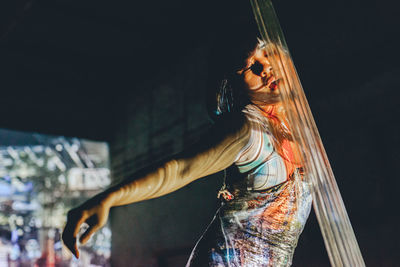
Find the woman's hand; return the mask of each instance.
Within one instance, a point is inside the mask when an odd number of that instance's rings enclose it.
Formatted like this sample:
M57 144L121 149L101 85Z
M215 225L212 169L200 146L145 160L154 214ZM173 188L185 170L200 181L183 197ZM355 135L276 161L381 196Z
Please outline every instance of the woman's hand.
M81 244L85 244L95 232L101 228L106 224L108 217L110 208L109 201L100 194L85 202L81 205L69 211L67 217L67 222L62 234L62 240L69 250L73 253L76 258L79 258L79 253L77 245L77 236L81 227L84 222L89 225L88 229L80 236L79 240Z

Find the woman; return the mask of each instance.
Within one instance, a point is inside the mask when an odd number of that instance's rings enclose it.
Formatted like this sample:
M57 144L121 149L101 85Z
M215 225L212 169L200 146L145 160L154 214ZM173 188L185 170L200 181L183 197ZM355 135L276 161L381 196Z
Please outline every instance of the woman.
M218 195L222 200L222 205L205 233L197 243L186 266L290 266L293 252L310 210L311 198L307 185L303 180L299 153L291 135L280 97L279 89L282 79L274 76L265 45L261 41L247 57L244 65L223 81L218 99L217 113L222 115L207 137L190 149L152 168L143 171L135 177L110 188L69 212L67 224L63 233L63 241L76 257L80 257L75 240L81 225L84 221L90 226L80 238L81 243L86 243L92 234L106 224L110 207L128 204L165 195L178 189L199 178L230 168Z

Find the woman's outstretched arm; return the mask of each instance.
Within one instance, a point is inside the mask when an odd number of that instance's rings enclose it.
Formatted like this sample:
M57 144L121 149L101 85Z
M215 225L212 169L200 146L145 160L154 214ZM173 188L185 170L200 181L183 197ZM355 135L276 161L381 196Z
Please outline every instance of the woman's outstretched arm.
M250 132L249 124L242 114L230 114L220 119L219 123L213 126L209 132L195 145L181 153L176 155L165 161L149 168L143 170L133 177L125 180L90 199L78 207L71 210L68 214L67 223L63 232L62 237L64 243L76 257L79 257L76 239L82 223L86 222L90 226L80 237L80 242L83 244L88 241L91 235L106 224L110 207L119 206L141 201L162 196L177 190L195 180L222 170L233 164L237 156L243 147L248 143Z

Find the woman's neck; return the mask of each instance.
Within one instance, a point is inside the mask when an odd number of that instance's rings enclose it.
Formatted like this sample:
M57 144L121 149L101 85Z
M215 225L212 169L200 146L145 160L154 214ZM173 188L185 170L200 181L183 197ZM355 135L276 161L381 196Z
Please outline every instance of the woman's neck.
M256 106L262 111L262 113L268 117L282 118L284 112L283 111L283 107L281 103L273 104L264 104L252 103Z

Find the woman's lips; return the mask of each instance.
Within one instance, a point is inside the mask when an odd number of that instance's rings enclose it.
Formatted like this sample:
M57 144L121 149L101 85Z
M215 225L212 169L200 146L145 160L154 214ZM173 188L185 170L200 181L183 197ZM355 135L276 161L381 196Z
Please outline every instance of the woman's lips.
M268 78L264 79L263 78L262 84L258 87L250 90L254 91L258 91L267 87L268 88L272 90L275 90L277 86L278 80L276 80L274 76L269 76Z
M276 90L277 88L277 80L275 80L271 82L268 86L272 91Z
M268 78L266 82L265 82L263 86L268 88L272 91L276 90L278 86L278 79L274 79L276 78L272 76L269 78Z

